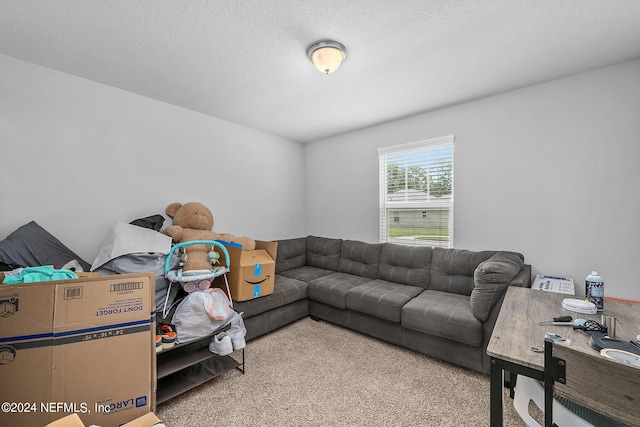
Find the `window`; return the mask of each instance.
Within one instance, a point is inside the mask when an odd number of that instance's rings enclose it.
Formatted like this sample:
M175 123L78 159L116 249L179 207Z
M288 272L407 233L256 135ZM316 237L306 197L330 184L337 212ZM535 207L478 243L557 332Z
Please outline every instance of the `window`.
M378 149L380 172L380 241L411 245L422 245L446 247L453 247L453 151L454 135Z

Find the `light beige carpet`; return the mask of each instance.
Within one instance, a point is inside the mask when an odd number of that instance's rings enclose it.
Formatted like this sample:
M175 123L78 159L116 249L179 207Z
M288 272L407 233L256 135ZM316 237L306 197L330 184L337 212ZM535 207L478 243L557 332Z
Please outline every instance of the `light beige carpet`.
M270 334L249 342L245 351L246 375L234 370L157 407L157 414L167 427L234 426L489 426L489 377L478 374L322 321L318 322L306 318ZM505 426L525 426L515 412L505 390Z

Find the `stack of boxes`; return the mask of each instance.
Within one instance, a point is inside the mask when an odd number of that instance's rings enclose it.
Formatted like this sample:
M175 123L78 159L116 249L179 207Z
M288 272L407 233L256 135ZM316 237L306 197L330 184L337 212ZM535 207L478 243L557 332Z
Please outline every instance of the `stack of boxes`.
M140 273L98 277L90 273L76 279L0 286L0 401L0 426L82 425L117 426L133 421L147 423L146 414L154 415L156 386L155 273ZM228 245L231 267L228 276L231 297L238 302L273 294L274 290L277 242L256 241L256 251L247 251ZM213 283L226 290L223 276ZM0 272L0 284L4 278Z

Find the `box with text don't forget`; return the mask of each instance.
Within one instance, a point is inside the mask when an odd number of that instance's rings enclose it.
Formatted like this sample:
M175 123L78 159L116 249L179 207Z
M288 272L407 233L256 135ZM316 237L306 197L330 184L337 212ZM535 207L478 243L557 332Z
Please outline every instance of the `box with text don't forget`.
M120 425L155 410L155 346L154 301L155 277L153 273L119 275L0 286L0 393L1 397L0 426L43 426L66 415L76 413L86 425L94 424L104 427Z

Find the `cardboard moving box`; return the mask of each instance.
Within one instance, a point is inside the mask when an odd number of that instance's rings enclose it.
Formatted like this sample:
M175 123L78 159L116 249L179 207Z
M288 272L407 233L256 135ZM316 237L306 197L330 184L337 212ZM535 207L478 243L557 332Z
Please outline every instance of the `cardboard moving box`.
M277 252L277 242L256 241L256 250L252 251L247 251L230 245L226 246L228 252L230 257L230 271L228 275L229 286L231 294L231 298L236 301L245 301L263 296L269 295L274 292L275 274L275 263ZM226 290L223 277L219 277L214 281L214 285ZM221 265L225 265L226 260L224 254L220 253L221 256L220 261Z
M153 316L155 308L155 274L143 273L0 286L0 384L3 408L0 412L0 426L41 426L72 413L77 413L85 424L94 424L104 427L117 426L155 410L155 325Z

